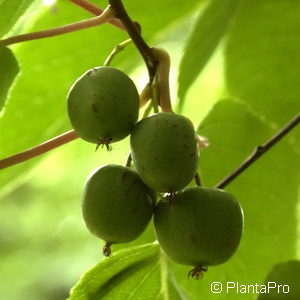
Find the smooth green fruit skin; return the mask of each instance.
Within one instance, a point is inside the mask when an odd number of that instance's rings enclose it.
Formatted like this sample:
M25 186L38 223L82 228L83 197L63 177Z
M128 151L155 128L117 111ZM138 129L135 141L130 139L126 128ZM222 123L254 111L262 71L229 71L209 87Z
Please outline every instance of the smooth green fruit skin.
M300 300L300 260L292 260L287 262L286 262L275 265L267 277L265 281L264 285L268 286L268 283L273 283L272 286L276 283L277 288L270 288L269 293L262 293L258 296L258 300ZM284 288L285 293L283 293L283 287L285 284L285 290ZM289 291L287 294L287 285L289 287ZM281 285L278 291L278 286Z
M152 189L161 192L173 192L183 189L193 178L197 170L199 161L199 155L194 128L190 120L181 115L170 113L157 113L138 122L131 133L131 151L134 164L142 180Z
M83 139L92 143L110 143L115 142L124 138L131 132L138 118L139 104L139 95L134 83L128 76L119 70L109 67L97 67L84 73L81 77L77 79L71 88L67 97L69 118L76 133Z
M243 212L237 200L230 194L222 190L199 187L192 187L177 193L169 204L160 201L154 213L154 222L157 238L162 248L169 257L177 263L197 267L222 264L228 260L235 252L239 244L243 229Z
M153 214L155 196L153 192L144 184L135 171L129 168L117 165L110 164L99 168L95 170L89 175L85 188L83 196L82 209L83 217L87 227L91 233L104 240L110 243L122 243L132 241L140 235L146 227L150 220Z

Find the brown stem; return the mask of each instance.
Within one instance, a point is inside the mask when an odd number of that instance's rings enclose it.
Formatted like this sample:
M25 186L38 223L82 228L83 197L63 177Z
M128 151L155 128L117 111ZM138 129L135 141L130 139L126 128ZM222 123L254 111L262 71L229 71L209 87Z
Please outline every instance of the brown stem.
M89 12L95 15L100 15L103 11L104 10L100 8L94 4L88 1L84 0L68 0L75 4ZM125 30L125 28L121 22L119 20L115 18L111 18L108 22L109 23L120 29Z
M25 151L4 159L0 160L0 169L3 169L8 167L25 161L40 155L60 146L78 138L77 134L72 130L36 146Z
M115 13L115 17L120 19L124 25L130 37L134 43L141 54L144 60L147 67L150 79L150 82L152 82L155 75L157 66L157 62L150 48L146 43L142 37L140 33L140 28L137 23L133 22L128 15L121 1L122 0L109 0L110 5L114 9Z
M40 39L55 36L64 34L88 28L93 27L106 23L113 15L113 11L109 6L102 14L96 17L89 19L66 25L59 27L46 30L19 35L8 38L0 41L0 46L5 46L21 42Z
M273 146L278 142L286 135L295 127L299 124L300 120L300 114L299 114L295 117L277 133L269 140L264 144L260 146L257 147L254 151L241 165L225 178L220 182L216 185L216 188L223 188L229 184L252 164L260 157L265 153Z

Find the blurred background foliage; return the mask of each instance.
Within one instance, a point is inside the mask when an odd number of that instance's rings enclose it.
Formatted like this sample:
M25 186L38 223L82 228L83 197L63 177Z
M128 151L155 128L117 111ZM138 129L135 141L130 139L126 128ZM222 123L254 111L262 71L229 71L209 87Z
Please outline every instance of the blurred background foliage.
M167 49L172 59L171 82L174 106L179 85L180 111L190 118L200 134L208 137L211 145L201 155L201 172L205 185L213 186L247 157L256 146L264 142L300 110L300 63L299 59L300 51L300 3L292 0L261 1L239 0L184 1L158 0L146 1L128 0L124 3L131 17L142 25L143 35L150 45L160 45ZM101 148L95 153L93 145L78 139L40 157L0 171L0 277L0 299L31 299L56 300L65 298L82 273L101 259L101 241L89 234L82 221L80 204L83 187L88 173L100 165L108 163L124 164L129 148L127 139L114 145L110 153ZM246 284L262 283L274 264L291 259L300 258L299 233L299 129L297 129L227 188L241 201L245 214L245 234L237 254L228 263L211 269L202 281L186 280L187 266L172 265L179 284L191 299L255 299L254 295L241 295L211 294L209 284L213 281L239 281ZM42 40L27 42L10 47L18 60L21 71L11 90L0 120L0 157L4 158L38 144L71 128L66 113L66 95L74 80L88 69L102 64L114 46L127 38L125 33L109 25ZM17 20L9 35L46 29L88 18L89 14L66 0L54 1L11 1L11 10L6 10L5 1L0 3L0 15L7 16L14 11L13 3L20 9L8 19L0 18L3 23L12 22L6 29L0 26L4 35ZM147 81L147 72L135 48L131 45L116 58L112 64L130 74L140 91ZM142 244L155 240L153 226L149 226L145 233L130 245ZM102 0L94 1L104 9L107 2ZM129 245L116 245L114 249L123 248Z

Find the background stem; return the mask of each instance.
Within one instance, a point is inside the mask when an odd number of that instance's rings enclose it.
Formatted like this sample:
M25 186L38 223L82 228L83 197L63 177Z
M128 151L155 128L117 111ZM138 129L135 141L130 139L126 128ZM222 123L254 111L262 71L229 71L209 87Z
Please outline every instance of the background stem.
M112 11L109 6L102 14L96 17L89 19L70 24L46 30L23 34L11 37L0 41L0 46L5 46L21 42L40 39L45 38L56 36L72 32L88 28L98 26L107 22L113 15L113 9Z
M285 126L269 140L264 144L262 146L258 146L250 156L237 168L220 182L216 185L216 188L223 188L229 184L230 183L243 172L260 157L265 153L278 142L294 128L295 126L299 124L300 120L300 114L299 114L295 117Z
M3 169L8 167L25 161L40 155L60 146L78 138L77 134L72 130L71 130L41 144L29 149L25 151L4 159L0 160L0 169Z

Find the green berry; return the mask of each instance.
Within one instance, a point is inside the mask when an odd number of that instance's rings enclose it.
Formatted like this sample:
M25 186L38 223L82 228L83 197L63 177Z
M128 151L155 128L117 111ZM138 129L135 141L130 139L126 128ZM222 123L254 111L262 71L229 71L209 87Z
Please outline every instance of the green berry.
M146 227L150 220L153 212L155 197L153 192L144 184L135 171L125 167L111 164L99 168L95 170L89 175L84 192L82 206L83 217L87 227L91 233L104 240L109 244L130 242L139 236Z
M68 102L68 112L71 123L76 133L83 139L89 142L99 144L109 144L125 138L131 131L138 118L139 102L139 97L138 92L132 80L125 74L117 69L109 67L97 67L88 71L76 80L70 90L67 98Z
M131 133L131 151L134 164L142 180L152 189L161 192L166 192L171 193L179 190L186 186L192 179L195 175L198 166L199 156L194 128L190 120L181 115L170 113L157 113L138 122Z
M192 270L191 274L197 276L197 271L204 271L204 266L217 265L226 262L235 252L239 244L243 229L243 212L237 200L230 194L222 190L199 187L191 187L177 193L168 203L160 201L154 213L154 223L158 241L165 252L171 259L178 263L195 267L195 272Z

